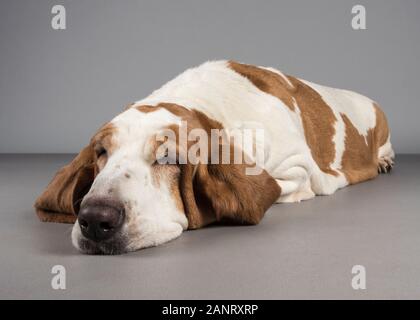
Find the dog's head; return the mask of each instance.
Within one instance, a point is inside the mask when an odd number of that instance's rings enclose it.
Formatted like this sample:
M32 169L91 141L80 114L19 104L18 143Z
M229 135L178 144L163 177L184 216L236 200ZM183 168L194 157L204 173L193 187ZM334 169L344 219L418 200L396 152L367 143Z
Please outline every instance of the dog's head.
M186 229L195 229L217 221L229 220L241 224L257 224L267 209L280 196L280 188L273 178L262 169L258 174L247 174L248 163L228 161L211 161L210 157L219 156L223 150L223 140L221 136L216 138L217 149L205 143L200 150L189 138L196 128L209 135L212 129L222 129L222 125L198 111L192 110L173 104L160 104L156 106L141 106L129 108L104 126L93 137L89 145L68 165L60 170L36 204L36 208L49 212L71 212L77 216L72 233L73 244L82 252L96 254L115 254L161 244L177 237ZM188 137L186 144L182 143L182 129Z

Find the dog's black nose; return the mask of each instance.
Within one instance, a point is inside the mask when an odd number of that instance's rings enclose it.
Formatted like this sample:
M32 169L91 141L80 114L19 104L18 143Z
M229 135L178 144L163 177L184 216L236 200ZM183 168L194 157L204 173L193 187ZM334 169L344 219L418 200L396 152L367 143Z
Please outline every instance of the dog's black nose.
M105 200L100 202L95 202L89 203L89 202L82 206L78 214L78 221L83 235L87 238L96 242L108 239L114 235L122 226L124 221L125 215L123 206L112 203L107 203Z

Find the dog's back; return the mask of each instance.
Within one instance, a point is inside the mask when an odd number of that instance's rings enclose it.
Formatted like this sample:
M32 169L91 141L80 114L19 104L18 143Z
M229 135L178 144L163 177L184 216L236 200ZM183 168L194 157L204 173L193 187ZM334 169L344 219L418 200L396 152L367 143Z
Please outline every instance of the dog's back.
M380 172L387 172L392 168L394 153L391 146L389 129L385 115L376 103L370 99L354 92L322 86L284 74L276 69L243 64L232 61L214 61L186 71L137 104L153 104L159 102L171 102L202 111L207 115L223 124L227 128L250 125L255 122L260 123L265 130L265 148L268 154L265 159L265 169L276 179L282 190L282 195L278 202L293 202L311 198L316 194L331 194L339 188L373 178Z

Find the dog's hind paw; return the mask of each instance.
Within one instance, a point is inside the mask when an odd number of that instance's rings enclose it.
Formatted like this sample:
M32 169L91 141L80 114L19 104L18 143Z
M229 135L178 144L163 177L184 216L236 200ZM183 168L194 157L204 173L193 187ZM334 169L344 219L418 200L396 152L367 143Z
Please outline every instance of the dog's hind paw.
M381 173L388 173L393 169L394 163L393 159L390 157L383 157L379 159L378 166L378 172Z

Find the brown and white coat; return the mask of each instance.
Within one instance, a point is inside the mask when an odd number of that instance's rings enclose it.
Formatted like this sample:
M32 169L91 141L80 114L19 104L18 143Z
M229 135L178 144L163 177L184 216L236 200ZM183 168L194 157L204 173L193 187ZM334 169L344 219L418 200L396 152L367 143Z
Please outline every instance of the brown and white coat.
M214 61L186 71L144 99L134 103L98 131L89 144L69 165L60 170L36 203L37 212L43 221L76 222L73 228L72 239L75 246L86 253L118 253L161 244L179 236L183 230L199 228L213 222L229 220L238 223L255 224L259 222L268 208L275 202L297 202L312 198L316 195L328 195L345 186L374 178L381 172L386 172L392 167L394 155L391 144L389 130L384 113L375 102L354 92L325 87L284 74L274 69L243 64L232 61ZM156 163L156 135L165 128L177 128L188 123L188 129L201 128L207 131L216 128L245 128L259 122L264 131L264 150L263 169L260 175L245 175L246 164L183 164L161 165ZM98 199L109 199L125 209L125 219L121 230L111 239L99 243L84 238L76 217L79 207Z

